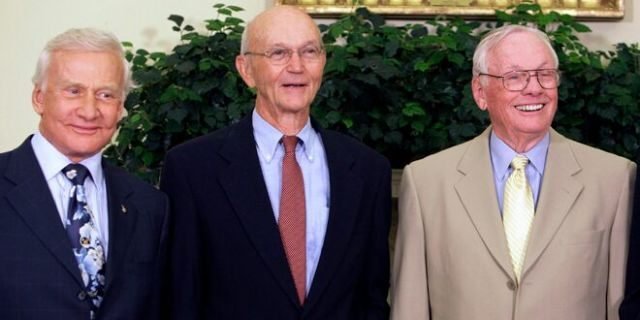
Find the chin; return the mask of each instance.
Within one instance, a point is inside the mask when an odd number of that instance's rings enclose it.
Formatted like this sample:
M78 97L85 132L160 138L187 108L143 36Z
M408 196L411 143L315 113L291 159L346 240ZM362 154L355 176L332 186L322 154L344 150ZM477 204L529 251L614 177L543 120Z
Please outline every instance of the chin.
M307 104L298 103L294 104L290 104L286 105L284 109L289 111L295 113L306 111L309 109L310 104Z

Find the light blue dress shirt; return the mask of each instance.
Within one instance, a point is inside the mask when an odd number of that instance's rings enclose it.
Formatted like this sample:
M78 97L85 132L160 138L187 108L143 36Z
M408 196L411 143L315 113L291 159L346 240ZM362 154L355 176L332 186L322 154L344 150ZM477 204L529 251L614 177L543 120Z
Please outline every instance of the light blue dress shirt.
M306 290L308 295L321 254L328 221L330 198L329 172L324 149L320 136L307 121L306 125L297 135L300 141L296 148L296 158L301 169L304 181L306 213ZM268 123L254 110L252 114L252 121L257 150L263 175L267 188L276 224L279 216L282 173L282 162L284 154L284 148L281 143L282 133Z
M511 173L510 163L518 153L512 149L499 138L492 131L490 137L490 150L494 180L499 208L502 214L504 188L507 180ZM535 206L537 207L538 199L546 162L546 158L551 136L548 132L539 143L537 143L534 147L524 154L530 161L526 167L525 172L533 193Z
M61 223L64 229L64 222L67 218L67 211L69 203L69 198L71 194L72 184L62 173L62 169L72 162L64 155L60 152L45 138L39 132L35 132L31 140L31 144L43 174L48 185L60 216ZM109 233L108 232L108 207L106 187L102 166L102 155L99 153L81 161L80 164L85 165L91 174L90 178L86 179L84 185L87 196L88 204L92 213L92 218L97 228L104 247L105 259L108 254Z

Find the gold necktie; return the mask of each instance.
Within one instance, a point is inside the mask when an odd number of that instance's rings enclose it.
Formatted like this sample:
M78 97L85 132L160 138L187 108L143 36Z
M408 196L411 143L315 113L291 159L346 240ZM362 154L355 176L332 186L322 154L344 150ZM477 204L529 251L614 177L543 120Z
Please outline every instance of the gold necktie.
M518 155L511 161L511 166L513 170L506 183L504 191L503 206L503 221L508 245L516 278L520 283L521 274L525 256L531 225L534 215L534 208L532 191L526 177L525 168L529 161L524 155Z

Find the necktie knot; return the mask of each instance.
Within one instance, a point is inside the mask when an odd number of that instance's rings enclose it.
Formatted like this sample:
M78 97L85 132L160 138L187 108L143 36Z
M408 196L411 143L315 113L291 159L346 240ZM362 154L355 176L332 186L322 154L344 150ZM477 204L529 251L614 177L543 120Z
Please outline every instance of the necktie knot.
M529 160L526 156L518 154L518 155L515 156L511 162L511 167L515 170L520 170L524 169L529 162Z
M67 179L68 179L75 185L83 185L86 178L89 174L88 169L84 165L76 163L72 163L63 168L62 171Z
M284 135L282 139L283 144L285 151L285 153L295 153L295 149L297 145L298 141L298 137L296 136L288 136Z

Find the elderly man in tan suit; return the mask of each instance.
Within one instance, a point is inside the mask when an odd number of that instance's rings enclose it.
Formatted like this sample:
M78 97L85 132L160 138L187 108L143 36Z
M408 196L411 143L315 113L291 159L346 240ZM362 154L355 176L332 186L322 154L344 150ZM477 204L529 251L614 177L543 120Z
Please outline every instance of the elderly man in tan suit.
M544 33L527 27L510 25L493 30L481 41L474 55L473 95L480 109L488 111L492 125L475 139L412 163L405 168L401 184L399 204L399 225L392 276L392 319L399 320L589 320L618 319L617 310L622 298L630 206L630 199L636 167L633 162L570 140L550 128L557 107L559 78L557 57Z

